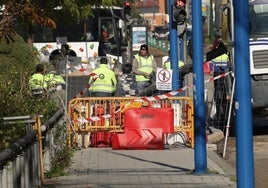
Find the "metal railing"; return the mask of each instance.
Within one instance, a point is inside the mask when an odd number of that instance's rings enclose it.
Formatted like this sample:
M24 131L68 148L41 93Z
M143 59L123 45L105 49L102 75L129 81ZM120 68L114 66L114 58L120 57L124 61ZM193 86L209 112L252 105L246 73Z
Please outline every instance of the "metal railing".
M26 124L27 128L27 133L24 137L19 139L2 152L0 154L0 161L1 167L0 171L1 187L7 188L16 187L20 187L24 188L33 187L41 185L41 181L43 177L43 169L41 163L42 149L41 140L42 139L41 134L40 128L41 124L40 120L40 116L33 116L35 117L27 116L21 116L17 117L4 117L4 123L11 125L17 124Z
M148 44L153 47L163 51L166 52L168 52L170 49L170 45L169 40L155 39L157 38L151 37L149 35L148 40Z
M25 124L27 132L25 136L19 139L13 143L6 149L0 153L0 187L7 188L28 188L41 187L45 179L45 171L50 169L46 164L50 164L51 159L53 158L53 154L55 150L61 149L59 146L55 147L54 140L55 135L53 132L54 126L59 120L63 115L64 110L61 107L49 120L42 124L41 119L42 115L30 116L4 117L4 124L12 125ZM66 142L65 140L64 146L66 146Z

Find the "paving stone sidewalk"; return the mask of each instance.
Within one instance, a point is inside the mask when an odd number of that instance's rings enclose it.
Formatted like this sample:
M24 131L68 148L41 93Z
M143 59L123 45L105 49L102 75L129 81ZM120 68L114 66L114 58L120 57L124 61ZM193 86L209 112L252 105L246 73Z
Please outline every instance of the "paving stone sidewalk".
M232 188L236 187L235 176L235 170L228 164L223 161L217 154L212 151L207 150L207 162L208 172L204 174L195 174L194 171L195 166L194 157L194 149L178 146L179 147L174 146L164 150L112 150L112 148L88 148L77 151L73 157L73 162L71 167L66 170L67 175L50 180L50 187L95 188L121 188L125 187L164 188L168 187L173 188L179 187L184 188L192 187L201 188Z

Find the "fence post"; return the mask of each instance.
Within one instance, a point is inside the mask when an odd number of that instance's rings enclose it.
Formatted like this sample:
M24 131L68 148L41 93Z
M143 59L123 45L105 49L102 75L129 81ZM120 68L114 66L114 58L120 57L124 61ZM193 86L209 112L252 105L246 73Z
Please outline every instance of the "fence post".
M41 123L40 117L38 114L36 117L35 115L36 121L36 125L38 134L37 135L37 140L39 143L39 153L40 163L41 181L43 184L44 180L44 172L43 159L42 138Z

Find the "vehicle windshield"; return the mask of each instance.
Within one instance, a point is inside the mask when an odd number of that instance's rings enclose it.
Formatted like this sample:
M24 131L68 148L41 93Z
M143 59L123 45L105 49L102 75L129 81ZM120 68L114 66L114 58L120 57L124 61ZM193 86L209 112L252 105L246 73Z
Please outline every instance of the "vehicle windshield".
M249 12L250 30L250 35L251 37L267 35L268 37L268 3L264 4L263 4L257 3L259 4L250 4L249 7Z

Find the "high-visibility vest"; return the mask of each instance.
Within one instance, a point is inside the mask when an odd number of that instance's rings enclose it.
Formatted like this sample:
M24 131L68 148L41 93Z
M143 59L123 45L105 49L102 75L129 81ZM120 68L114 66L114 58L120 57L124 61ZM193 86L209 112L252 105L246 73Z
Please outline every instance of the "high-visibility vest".
M65 81L61 75L58 75L54 73L49 73L45 75L44 78L47 83L48 87L54 87L60 84L65 84Z
M40 90L45 89L47 88L47 84L44 78L43 74L39 73L36 73L32 75L29 80L29 86L31 90Z
M151 74L153 70L153 66L154 58L151 54L150 56L146 58L139 55L139 54L135 54L137 55L134 55L134 59L135 57L138 63L138 67L137 70L150 74ZM146 81L150 81L150 78L147 78L142 75L135 75L135 78L137 82Z
M166 69L171 69L171 63L169 59L166 63L165 61L165 65L164 63ZM184 62L180 60L178 62L178 67L182 67L184 64Z
M217 57L212 60L214 62L228 62L229 60L229 56L227 54L223 54Z
M91 86L89 89L89 91L94 92L104 92L111 93L115 92L116 88L117 82L115 75L115 73L110 69L109 69L107 64L100 64L98 68L92 71L94 73L99 76L97 78L92 84L92 79L94 79L95 78L91 77L90 76L89 83Z

